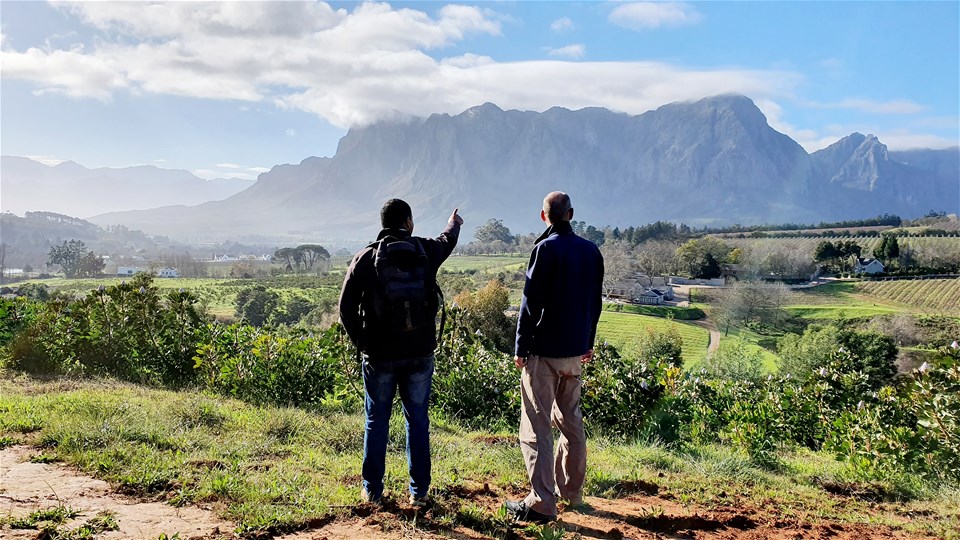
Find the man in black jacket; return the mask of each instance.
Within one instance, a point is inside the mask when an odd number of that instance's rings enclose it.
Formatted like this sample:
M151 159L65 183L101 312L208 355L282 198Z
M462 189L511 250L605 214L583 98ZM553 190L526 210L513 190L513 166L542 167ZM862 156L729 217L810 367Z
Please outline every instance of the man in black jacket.
M537 241L529 260L516 334L515 365L522 370L520 443L531 485L531 492L522 501L506 501L505 506L517 519L543 522L555 519L557 512L557 494L575 504L581 503L586 467L586 443L582 415L579 407L581 388L581 364L590 362L602 304L603 258L595 244L576 235L571 226L573 211L569 196L562 192L552 192L545 197L540 218L549 226ZM555 457L551 424L556 424L561 434Z
M410 501L414 506L423 507L429 505L428 492L431 480L428 407L437 341L435 317L438 307L437 271L455 247L463 221L455 209L444 231L435 239L413 237L413 218L410 206L402 200L390 199L381 210L382 229L375 242L355 255L346 273L339 301L340 318L349 337L363 354L363 373L366 420L362 471L364 500L378 504L382 497L388 429L394 396L398 388L406 422Z

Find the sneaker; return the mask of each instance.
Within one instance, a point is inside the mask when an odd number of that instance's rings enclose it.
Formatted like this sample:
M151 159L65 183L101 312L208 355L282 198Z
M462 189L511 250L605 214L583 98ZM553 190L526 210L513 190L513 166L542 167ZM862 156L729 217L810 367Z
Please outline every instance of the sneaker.
M555 520L556 516L543 514L530 508L522 501L507 501L503 504L506 509L507 513L519 521L542 523L550 522Z
M409 502L415 509L421 509L426 510L432 508L434 502L432 498L428 495L417 497L411 494Z
M366 488L362 488L361 495L361 500L364 502L373 504L379 506L382 504L382 496L371 496L371 494L367 492Z

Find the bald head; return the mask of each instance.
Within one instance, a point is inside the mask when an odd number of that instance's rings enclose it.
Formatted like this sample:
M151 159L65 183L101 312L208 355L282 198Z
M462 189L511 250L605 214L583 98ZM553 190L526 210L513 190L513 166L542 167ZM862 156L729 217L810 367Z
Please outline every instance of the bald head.
M566 193L559 191L555 191L550 193L544 198L543 203L542 218L551 223L557 223L561 221L568 221L572 220L573 214L570 198Z

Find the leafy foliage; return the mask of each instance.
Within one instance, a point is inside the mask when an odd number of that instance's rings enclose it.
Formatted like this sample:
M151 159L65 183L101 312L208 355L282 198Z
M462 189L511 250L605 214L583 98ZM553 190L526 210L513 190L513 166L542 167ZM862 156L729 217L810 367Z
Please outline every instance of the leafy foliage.
M170 292L164 298L152 284L152 277L141 273L131 281L107 288L101 287L85 297L75 301L56 300L49 303L10 343L10 367L27 371L67 374L93 374L112 375L138 382L179 385L189 381L195 342L207 331L206 321L197 306L197 297L186 291Z
M52 246L49 252L47 266L59 265L67 278L74 277L94 276L102 274L105 264L102 258L86 248L84 242L74 239L65 241L59 246Z
M509 291L502 283L496 280L491 280L482 288L474 292L464 291L455 297L454 302L462 311L461 322L467 328L480 336L491 344L499 351L507 353L513 350L516 322L505 314L509 306Z

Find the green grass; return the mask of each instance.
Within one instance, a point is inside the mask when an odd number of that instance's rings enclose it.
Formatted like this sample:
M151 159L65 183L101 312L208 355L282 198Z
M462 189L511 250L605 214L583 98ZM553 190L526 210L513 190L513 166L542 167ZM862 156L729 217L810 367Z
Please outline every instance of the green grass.
M599 338L607 341L622 350L627 350L633 346L640 335L649 328L657 331L676 330L683 340L682 355L685 365L689 365L702 359L706 354L709 343L709 332L705 329L692 324L673 321L664 318L605 311L601 315L597 333Z
M793 303L786 308L797 316L814 319L845 317L850 318L868 317L899 312L944 314L949 315L960 315L960 279L918 280L835 282L795 292Z
M211 315L221 318L234 318L237 294L241 289L257 285L262 285L279 294L283 301L287 301L292 296L302 296L315 303L337 298L342 277L338 275L322 276L306 276L289 275L266 278L236 279L232 278L155 278L153 284L162 291L176 291L182 288L197 295L201 304ZM57 278L29 281L33 283L44 284L52 290L65 292L75 295L83 295L95 290L99 285L112 286L129 279L115 277L103 277L99 278Z
M173 505L202 504L236 523L241 535L277 534L338 517L346 517L358 501L364 420L359 412L330 410L310 412L291 408L261 407L195 392L171 392L106 381L38 381L0 376L0 436L23 414L33 416L41 428L23 436L28 444L38 445L68 464L111 483L123 493L161 499ZM638 486L656 486L659 496L685 505L778 507L782 513L843 521L898 524L920 533L942 535L958 520L959 491L920 486L916 498L885 506L831 495L819 486L825 481L845 481L845 466L826 454L786 449L779 454L783 465L774 470L756 465L743 454L726 446L690 447L680 450L638 442L590 439L586 495L618 498L635 492ZM494 510L459 495L466 487L489 485L493 498L515 497L527 487L526 475L515 433L472 432L437 415L432 422L433 484L439 508L434 522L472 527L479 532L502 533L509 524ZM390 433L386 479L387 493L403 498L407 476L401 415L395 414ZM116 526L110 515L76 529L77 537ZM59 519L61 513L48 509L31 519L34 528L41 517ZM903 525L903 511L916 516Z
M613 303L603 303L603 311L628 313L632 314L666 318L672 318L676 320L698 320L705 317L703 310L698 308L667 306L641 305L635 304Z
M824 305L790 305L785 308L791 315L806 319L826 319L849 318L847 319L870 317L878 315L887 315L904 311L895 308L880 306Z
M763 335L758 333L748 328L742 327L731 327L728 334L723 327L721 330L721 342L725 339L736 337L741 339L747 342L747 349L761 352L763 363L763 367L766 372L772 373L777 371L779 363L779 358L776 353L771 350L770 345L778 337Z
M473 271L494 274L503 271L507 272L524 271L529 258L529 254L507 254L505 255L454 255L448 258L441 267L441 271L454 272L469 272Z

